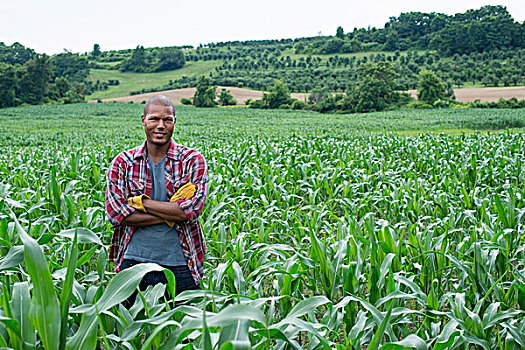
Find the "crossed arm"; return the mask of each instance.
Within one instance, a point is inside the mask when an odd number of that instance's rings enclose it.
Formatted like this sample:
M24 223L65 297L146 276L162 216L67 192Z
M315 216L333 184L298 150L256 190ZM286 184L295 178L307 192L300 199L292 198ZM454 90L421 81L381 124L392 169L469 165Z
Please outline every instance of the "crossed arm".
M175 222L184 222L196 219L202 211L207 192L207 172L204 158L200 154L194 156L185 169L188 174L188 178L196 187L195 195L189 199L172 202L164 202L143 198L142 203L146 209L147 213L142 212L128 205L127 200L128 195L127 186L128 177L125 171L127 167L118 156L110 165L107 176L108 182L105 197L106 210L110 221L113 226L124 226L143 227L162 223L166 221Z
M148 213L136 211L129 215L122 221L121 225L126 226L141 227L160 224L166 221L183 222L188 220L186 213L180 208L177 202L162 202L144 198L142 202Z

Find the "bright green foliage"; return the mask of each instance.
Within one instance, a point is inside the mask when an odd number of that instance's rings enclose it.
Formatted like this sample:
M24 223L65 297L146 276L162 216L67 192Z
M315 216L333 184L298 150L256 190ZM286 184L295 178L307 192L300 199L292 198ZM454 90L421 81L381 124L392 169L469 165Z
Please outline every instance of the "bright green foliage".
M212 107L216 106L216 100L215 102L216 94L216 88L213 86L211 86L211 80L204 76L200 76L198 84L195 93L193 97L193 105L196 107Z
M55 80L55 82L56 90L59 97L64 97L67 93L69 90L69 83L67 79L63 77L60 77Z
M185 59L182 50L176 47L165 47L159 48L152 52L139 45L135 49L130 57L122 61L119 66L122 72L137 72L141 73L150 72L156 72L179 69L185 65Z
M336 35L335 36L340 39L344 39L344 29L340 26L338 26L336 31Z
M145 50L143 46L139 45L133 51L132 56L128 59L122 62L119 67L122 72L128 72L126 71L137 72L145 72L149 71L150 61L150 54Z
M20 94L19 99L25 103L34 104L38 104L46 102L46 97L49 87L52 74L52 64L50 58L45 55L36 55L33 59L29 60L21 72L21 77L19 82Z
M218 97L219 100L219 104L223 106L230 106L235 105L238 103L237 102L233 96L231 94L226 88L222 88L221 91L221 92Z
M55 77L63 77L71 81L81 82L85 80L89 74L89 63L87 57L72 53L73 52L66 51L66 52L56 55L52 57L52 61L53 73Z
M16 94L16 90L18 83L17 79L15 75L15 67L4 63L0 62L0 108L13 107L17 105Z
M95 58L101 55L100 45L99 44L95 43L93 47L93 49L91 53L91 56Z
M156 51L156 55L158 59L158 62L155 71L164 71L178 69L184 66L185 62L184 54L183 54L182 50L176 47L163 47L165 48L160 48Z
M19 64L22 65L28 61L35 56L34 50L27 47L25 47L21 44L17 42L14 43L10 46L6 45L2 42L0 42L0 62L4 62L11 65Z
M397 75L392 64L385 62L381 62L377 64L368 63L363 64L357 69L359 82L355 89L349 92L349 97L354 107L354 111L359 113L363 112L380 111L384 109L396 99L395 84L395 79Z
M129 309L121 304L135 289L141 276L160 267L144 263L114 276L111 264L105 264L112 230L104 212L105 174L110 160L121 151L141 143L144 137L137 120L141 106L121 104L80 104L76 105L11 108L1 110L0 153L0 346L5 348L134 349L213 348L310 349L467 349L519 349L525 346L524 238L525 234L525 137L523 132L423 133L408 137L371 131L468 129L481 130L525 126L524 115L517 110L431 110L325 116L305 111L179 108L175 140L200 150L208 160L210 183L207 202L200 218L208 248L202 290L187 292L174 298L163 294L174 285L160 285L143 292Z
M265 105L272 109L278 108L282 105L290 102L290 92L286 84L279 80L276 80L274 85L269 89L269 94L263 94L263 101Z
M431 105L438 100L446 98L446 90L445 86L439 77L433 72L428 70L420 71L420 78L418 84L418 100L426 103Z

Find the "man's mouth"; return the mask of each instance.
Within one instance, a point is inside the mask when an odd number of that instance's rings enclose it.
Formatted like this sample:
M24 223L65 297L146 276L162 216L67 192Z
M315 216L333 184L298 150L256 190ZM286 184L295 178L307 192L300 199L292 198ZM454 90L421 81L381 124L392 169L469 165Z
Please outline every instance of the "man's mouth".
M153 134L158 137L162 137L166 135L166 133L156 133L154 132Z

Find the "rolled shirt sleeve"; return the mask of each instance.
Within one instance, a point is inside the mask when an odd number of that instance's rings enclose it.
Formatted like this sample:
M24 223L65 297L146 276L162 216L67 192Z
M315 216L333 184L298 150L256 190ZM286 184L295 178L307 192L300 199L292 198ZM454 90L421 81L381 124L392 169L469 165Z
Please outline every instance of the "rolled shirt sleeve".
M119 156L110 164L107 175L107 187L105 195L106 212L109 220L113 227L119 226L124 219L137 210L127 205L128 192L125 179L126 179L125 172L125 163Z
M188 163L188 180L195 185L196 189L194 196L190 199L177 201L178 205L185 213L189 221L197 219L201 214L207 194L207 182L208 180L207 169L204 157L200 154L197 153Z

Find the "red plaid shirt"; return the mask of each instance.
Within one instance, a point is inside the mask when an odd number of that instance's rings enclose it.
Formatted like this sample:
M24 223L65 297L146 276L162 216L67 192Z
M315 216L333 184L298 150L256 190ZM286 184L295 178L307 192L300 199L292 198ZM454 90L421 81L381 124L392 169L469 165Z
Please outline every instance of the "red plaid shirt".
M204 254L206 250L203 234L198 218L202 211L207 193L207 173L206 164L203 156L195 150L176 144L172 139L165 162L165 173L167 200L183 185L191 181L196 187L196 192L191 199L178 201L179 206L187 214L188 222L176 223L174 227L179 235L181 246L190 271L197 285L204 274ZM121 221L137 210L127 205L127 198L143 194L151 196L152 185L146 150L146 141L141 146L121 153L110 164L107 175L107 189L105 195L106 212L114 230L109 251L109 260L116 263L116 271L118 272L123 259L124 253L136 227L121 226Z

